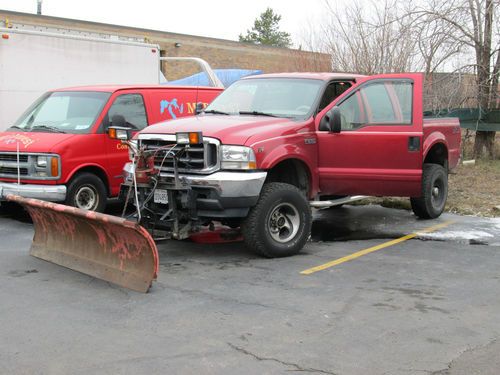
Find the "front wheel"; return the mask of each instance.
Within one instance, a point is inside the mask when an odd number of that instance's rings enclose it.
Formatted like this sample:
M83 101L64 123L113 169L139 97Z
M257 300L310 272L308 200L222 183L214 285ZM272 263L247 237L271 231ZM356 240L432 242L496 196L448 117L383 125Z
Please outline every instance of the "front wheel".
M68 187L67 197L65 203L71 206L86 210L101 212L103 212L106 206L106 201L107 195L105 186L101 179L95 175L90 173L80 173L72 179Z
M303 248L310 234L312 218L310 206L305 196L299 189L292 185L284 183L266 183L263 188L257 205L251 209L249 214L243 223L242 230L246 246L259 254L269 258L290 256L296 254Z
M439 217L444 209L446 203L448 191L448 178L446 170L443 166L436 164L424 164L423 168L422 185L422 193L421 197L410 199L412 209L415 215L423 219L431 219Z

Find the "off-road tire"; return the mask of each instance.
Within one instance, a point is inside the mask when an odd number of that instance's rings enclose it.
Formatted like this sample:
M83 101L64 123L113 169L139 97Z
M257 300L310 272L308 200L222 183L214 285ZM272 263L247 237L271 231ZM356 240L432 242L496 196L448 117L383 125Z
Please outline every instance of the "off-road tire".
M69 184L65 204L71 206L98 212L102 212L105 210L107 197L106 187L101 179L92 173L85 172L75 175Z
M251 209L248 216L242 223L242 232L246 246L255 252L265 257L271 258L295 255L302 249L309 237L311 228L312 216L308 200L298 188L290 184L274 182L265 184L262 189L258 204ZM278 223L285 219L285 225L278 230ZM297 225L290 225L293 221ZM294 230L285 229L289 227Z
M437 164L424 164L423 168L422 183L422 189L421 196L417 198L410 198L411 206L413 211L416 216L422 219L433 219L439 217L443 211L446 203L448 191L448 177L446 169L442 166Z

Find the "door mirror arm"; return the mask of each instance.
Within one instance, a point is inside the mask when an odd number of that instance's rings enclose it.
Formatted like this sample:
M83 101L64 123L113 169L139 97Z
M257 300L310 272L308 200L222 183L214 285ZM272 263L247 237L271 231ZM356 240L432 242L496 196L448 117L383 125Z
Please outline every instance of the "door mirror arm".
M320 121L319 128L320 131L326 131L331 132L330 126L330 122L331 112L327 112Z

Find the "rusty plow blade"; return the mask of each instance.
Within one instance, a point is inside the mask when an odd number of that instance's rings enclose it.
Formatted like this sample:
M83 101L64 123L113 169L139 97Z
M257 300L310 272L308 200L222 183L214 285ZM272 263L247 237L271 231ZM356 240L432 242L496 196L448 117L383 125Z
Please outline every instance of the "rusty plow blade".
M117 217L35 199L28 199L13 195L6 195L7 200L18 203L25 207L29 213L33 221L35 231L30 253L33 256L130 289L141 292L147 292L157 275L158 269L158 254L156 246L149 233L137 223Z

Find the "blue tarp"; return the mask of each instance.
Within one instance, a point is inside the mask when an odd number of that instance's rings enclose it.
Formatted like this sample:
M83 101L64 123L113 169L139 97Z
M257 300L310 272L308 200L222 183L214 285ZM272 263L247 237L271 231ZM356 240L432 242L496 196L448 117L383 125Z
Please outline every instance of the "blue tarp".
M262 70L233 69L214 69L215 73L225 87L227 87L236 81L245 76L261 74L263 73ZM209 81L207 76L205 72L201 72L191 76L183 78L178 80L172 81L165 83L169 85L186 86L209 86Z

